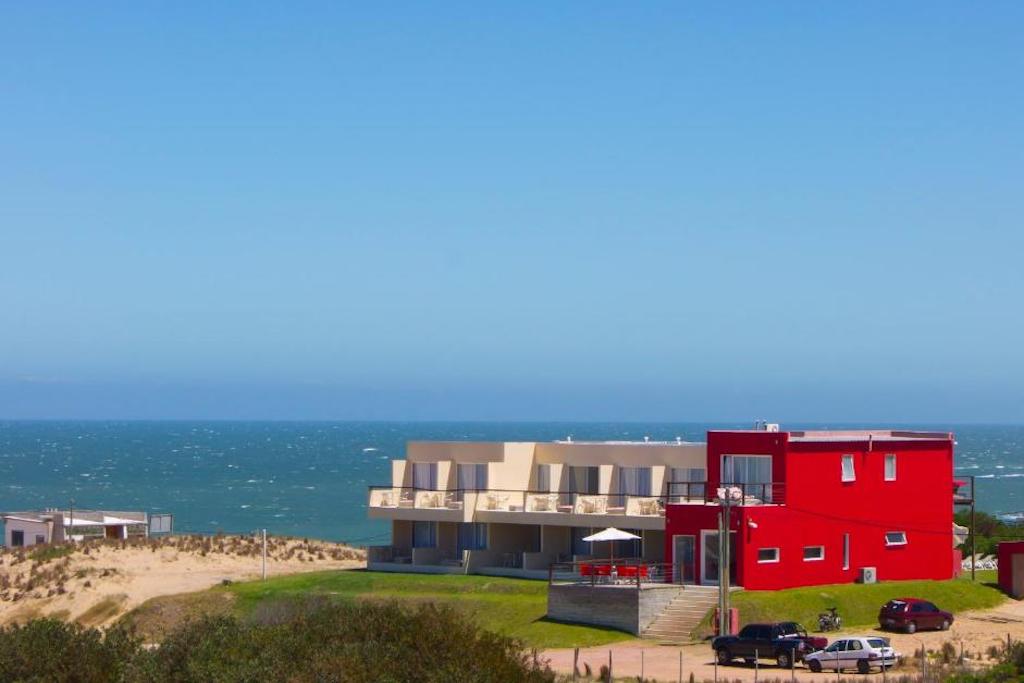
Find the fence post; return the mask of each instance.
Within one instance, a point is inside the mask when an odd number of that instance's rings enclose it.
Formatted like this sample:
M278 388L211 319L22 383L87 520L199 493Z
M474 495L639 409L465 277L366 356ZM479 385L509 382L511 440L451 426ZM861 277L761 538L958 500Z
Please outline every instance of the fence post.
M613 658L612 651L610 648L609 653L608 678L608 683L612 683L613 679Z
M573 682L577 681L578 671L579 647L574 648L573 667L572 680Z
M641 682L645 680L644 673L645 668L644 665L644 651L645 650L641 649L640 675Z
M681 648L679 654L679 670L678 683L682 683L683 679L683 656ZM717 670L717 664L716 666L716 672ZM717 661L717 656L716 659Z
M755 656L754 660L755 666L755 674L754 679L755 683L757 683L758 679L759 669L759 653L757 649L755 649Z

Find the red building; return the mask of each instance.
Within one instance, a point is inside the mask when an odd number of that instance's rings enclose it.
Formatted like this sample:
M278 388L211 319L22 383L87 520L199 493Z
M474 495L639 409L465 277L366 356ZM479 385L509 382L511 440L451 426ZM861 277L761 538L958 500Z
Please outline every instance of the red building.
M666 558L673 562L677 581L700 583L718 583L718 488L737 487L741 496L731 507L731 576L734 584L753 590L860 581L864 571L873 572L877 580L950 579L954 572L953 511L953 438L951 434L898 431L769 431L771 424L764 430L708 432L706 489L695 491L695 485L672 483L666 511Z

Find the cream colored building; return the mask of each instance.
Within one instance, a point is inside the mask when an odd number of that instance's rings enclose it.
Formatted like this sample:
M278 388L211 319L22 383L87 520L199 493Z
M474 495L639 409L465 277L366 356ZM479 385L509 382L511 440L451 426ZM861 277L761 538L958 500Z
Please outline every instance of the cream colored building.
M405 459L392 461L392 485L369 489L369 517L392 520L392 545L370 548L368 568L379 570L545 576L551 563L588 559L593 549L581 539L596 530L612 526L631 531L642 537L640 541L620 543L615 549L616 557L636 557L652 563L664 561L665 503L669 494L703 497L703 483L706 478L706 444L680 441L666 442L409 442ZM682 487L668 482L694 482Z

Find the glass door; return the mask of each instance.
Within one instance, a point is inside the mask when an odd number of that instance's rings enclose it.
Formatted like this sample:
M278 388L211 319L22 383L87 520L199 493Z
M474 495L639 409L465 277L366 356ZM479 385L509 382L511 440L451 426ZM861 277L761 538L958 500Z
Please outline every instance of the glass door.
M673 583L693 584L695 580L695 537L690 535L674 535L673 540Z
M719 531L715 530L702 530L701 535L702 543L701 564L701 583L715 585L719 583L720 575ZM730 550L730 582L735 582L737 561L736 552L736 532L730 532L729 536Z

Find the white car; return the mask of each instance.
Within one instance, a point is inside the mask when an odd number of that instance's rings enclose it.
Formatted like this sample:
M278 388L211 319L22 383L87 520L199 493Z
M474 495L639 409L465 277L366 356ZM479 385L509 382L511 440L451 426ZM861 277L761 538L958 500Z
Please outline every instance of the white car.
M804 659L806 665L812 672L819 672L825 669L841 670L846 669L855 669L861 673L868 673L872 667L894 667L901 655L891 648L887 639L879 637L851 637L836 640L826 648L806 655Z

